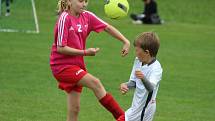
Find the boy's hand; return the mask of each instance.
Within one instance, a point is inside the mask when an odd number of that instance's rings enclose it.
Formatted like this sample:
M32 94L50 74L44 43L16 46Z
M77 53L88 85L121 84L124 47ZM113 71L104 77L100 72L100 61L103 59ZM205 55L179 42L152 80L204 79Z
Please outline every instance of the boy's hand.
M126 83L122 83L120 86L120 90L123 95L127 93L129 90L129 89Z
M130 42L128 42L124 44L121 52L123 58L125 56L129 53L130 46Z
M86 51L86 56L95 56L97 52L99 52L100 49L98 48L90 48L86 49L85 53Z
M135 76L139 79L144 80L144 73L143 75L142 71L138 70L135 71Z

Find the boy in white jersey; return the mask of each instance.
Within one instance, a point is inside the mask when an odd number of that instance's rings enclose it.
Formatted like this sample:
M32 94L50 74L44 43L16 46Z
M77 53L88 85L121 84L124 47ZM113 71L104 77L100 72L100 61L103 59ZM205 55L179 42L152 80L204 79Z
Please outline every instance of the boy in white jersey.
M138 57L135 58L133 67L129 81L120 85L120 90L122 94L126 94L130 89L135 88L135 92L133 97L133 101L131 107L116 121L152 121L155 113L156 107L156 97L162 75L162 68L160 64L156 58L156 56L158 52L160 44L158 36L155 33L151 32L146 32L139 35L134 42L135 49L136 55Z

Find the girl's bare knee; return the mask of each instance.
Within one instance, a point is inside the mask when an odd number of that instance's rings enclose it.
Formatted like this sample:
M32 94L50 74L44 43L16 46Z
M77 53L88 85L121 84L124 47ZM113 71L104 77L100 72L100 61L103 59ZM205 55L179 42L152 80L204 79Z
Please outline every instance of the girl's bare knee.
M92 88L95 90L98 90L102 88L103 87L101 81L98 79L94 79L92 80L93 86Z

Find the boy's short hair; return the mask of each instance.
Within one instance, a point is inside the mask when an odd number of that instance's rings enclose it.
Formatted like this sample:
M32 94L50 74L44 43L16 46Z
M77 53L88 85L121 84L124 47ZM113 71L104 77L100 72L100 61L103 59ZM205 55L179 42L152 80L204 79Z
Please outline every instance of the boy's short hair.
M144 32L140 34L136 37L136 38L134 42L134 46L138 46L142 48L144 50L149 50L149 52L152 57L156 57L157 54L160 46L160 42L158 37L156 33L152 32Z

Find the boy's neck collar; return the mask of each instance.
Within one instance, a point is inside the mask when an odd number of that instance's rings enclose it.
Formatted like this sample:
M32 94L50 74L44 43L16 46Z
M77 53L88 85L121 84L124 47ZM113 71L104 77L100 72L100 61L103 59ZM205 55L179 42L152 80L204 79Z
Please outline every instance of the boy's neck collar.
M147 64L149 66L152 64L156 61L156 58L154 56L149 63L142 63L142 67L143 66Z
M156 58L154 56L151 61L147 64L148 66L152 64L156 61Z

